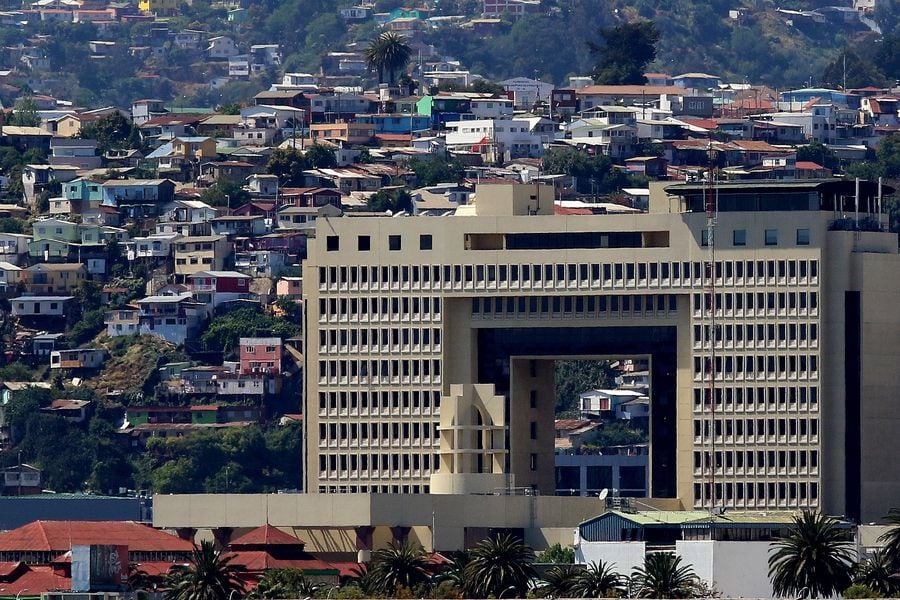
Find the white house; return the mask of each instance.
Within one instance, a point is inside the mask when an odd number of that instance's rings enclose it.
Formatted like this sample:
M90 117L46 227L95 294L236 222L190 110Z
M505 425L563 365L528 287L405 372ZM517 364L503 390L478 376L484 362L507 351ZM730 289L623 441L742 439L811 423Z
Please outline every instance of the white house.
M177 233L171 233L157 234L155 233L145 237L137 237L126 243L128 261L132 261L138 259L154 259L159 260L169 258L173 253L173 243L182 236Z
M592 389L579 395L579 408L583 416L599 416L602 412L615 411L620 404L642 397L641 393L631 390L605 389Z
M80 349L62 350L55 350L50 353L50 369L96 369L102 366L106 358L106 350L102 348L78 348Z
M15 289L16 285L19 283L21 268L7 261L0 261L0 292L5 293L11 289Z
M446 145L448 149L454 149L479 152L487 156L489 161L497 162L515 158L529 157L536 158L542 156L544 149L544 141L540 133L535 133L532 129L532 123L527 119L489 119L485 120L472 120L446 123L446 127L450 130L446 136Z
M478 119L512 118L514 111L514 101L507 98L472 98L470 105L470 112Z
M65 316L68 306L75 298L71 296L22 296L11 300L13 315L20 317L60 317Z
M233 39L226 36L217 36L209 39L206 51L207 57L211 59L227 59L240 53Z

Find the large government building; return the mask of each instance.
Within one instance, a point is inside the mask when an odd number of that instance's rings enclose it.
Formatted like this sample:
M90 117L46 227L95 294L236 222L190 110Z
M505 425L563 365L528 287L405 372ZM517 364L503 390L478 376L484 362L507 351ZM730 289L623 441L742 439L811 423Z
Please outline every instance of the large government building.
M813 507L867 521L881 517L900 496L900 409L900 262L897 235L884 232L876 210L877 185L837 180L720 183L712 192L702 184L680 183L652 189L649 213L629 215L554 215L553 187L525 184L478 185L475 202L446 217L320 217L303 271L306 300L305 478L307 491L325 493L494 493L512 490L554 494L554 361L558 359L648 358L651 372L650 487L653 497L679 499L683 507L767 510ZM718 208L710 254L706 207L711 195Z

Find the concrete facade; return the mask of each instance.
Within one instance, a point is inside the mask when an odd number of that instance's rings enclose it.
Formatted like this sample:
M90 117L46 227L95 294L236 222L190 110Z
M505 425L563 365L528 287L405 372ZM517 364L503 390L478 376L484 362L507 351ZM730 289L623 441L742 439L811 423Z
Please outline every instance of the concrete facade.
M852 194L852 182L780 184L748 197L742 184L722 184L714 266L709 264L703 191L683 185L651 197L651 214L553 216L552 188L532 185L481 185L470 217L333 219L318 224L304 268L306 310L306 490L325 493L431 493L442 455L440 406L453 386L495 385L495 394L507 395L508 458L502 469L516 484L553 494L552 423L541 411L552 411L552 360L567 358L651 357L652 383L650 477L653 496L676 497L689 509L715 505L747 510L814 508L869 520L880 519L900 492L895 400L900 388L895 368L900 338L900 263L896 235L877 231L846 231L847 206L834 205ZM728 207L747 198L766 206L753 209ZM713 306L717 317L715 342L706 327ZM715 403L705 400L711 371L715 381ZM875 185L868 185L861 206L871 202Z

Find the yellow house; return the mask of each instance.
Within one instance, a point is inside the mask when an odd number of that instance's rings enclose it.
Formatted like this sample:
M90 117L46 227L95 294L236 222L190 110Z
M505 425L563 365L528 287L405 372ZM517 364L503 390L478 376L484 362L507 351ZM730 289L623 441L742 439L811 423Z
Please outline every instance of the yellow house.
M87 269L83 263L38 263L21 271L21 276L26 294L43 295L55 295L71 293L77 284L87 278Z
M177 12L180 8L181 2L180 0L139 0L138 7L141 11L158 14L169 14Z
M225 236L190 236L179 239L174 243L175 273L182 280L187 276L202 271L216 271L224 268L226 258L230 255L232 246Z
M177 157L186 160L191 160L211 158L215 158L217 155L215 139L211 137L199 136L194 136L190 137L177 137L172 140L172 157Z

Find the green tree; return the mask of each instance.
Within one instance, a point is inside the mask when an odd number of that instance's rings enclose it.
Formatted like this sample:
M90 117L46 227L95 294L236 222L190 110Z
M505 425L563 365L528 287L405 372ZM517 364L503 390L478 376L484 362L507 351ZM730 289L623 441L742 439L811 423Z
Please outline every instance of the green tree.
M611 564L602 561L598 563L592 561L578 576L572 591L574 597L589 598L607 598L619 596L623 587L623 577L615 571Z
M604 155L590 155L577 149L568 147L566 148L552 149L545 153L543 159L543 170L549 174L566 174L575 178L577 190L586 193L598 193L602 194L616 191L631 184L632 180L628 175L614 168L612 160Z
M881 86L885 81L884 76L874 64L861 58L856 52L849 48L845 48L833 61L826 66L822 76L821 84L826 87L842 89L850 89L872 85Z
M896 570L889 555L885 550L877 551L870 557L857 565L853 577L854 584L863 585L876 592L882 597L895 597L900 590L896 577ZM846 598L846 590L843 594Z
M265 570L257 585L246 598L259 599L307 598L315 595L320 586L310 581L301 569L295 568L276 568Z
M50 390L37 387L28 387L14 393L6 409L6 417L10 431L11 440L15 445L22 440L26 432L26 425L29 417L37 413L39 409L50 405L53 398ZM20 378L2 377L6 381L22 380Z
M797 148L797 161L811 161L823 166L836 172L840 170L840 159L834 151L818 141L814 141L806 145L801 146Z
M560 543L555 543L546 550L538 554L535 559L536 563L546 563L569 564L575 562L575 554L574 549L567 547L562 547Z
M390 85L394 84L397 72L404 70L408 63L412 54L412 49L407 38L394 32L384 32L371 42L364 52L366 63L369 69L377 72L379 82L383 82L385 73L387 72Z
M41 120L38 111L38 107L32 96L25 96L16 101L13 111L13 113L8 122L10 125L32 127L36 127L40 126Z
M310 163L306 156L301 152L292 148L280 148L274 150L267 164L266 169L267 173L277 175L281 186L302 186L304 182L304 176L303 171L310 168Z
M165 594L166 600L228 600L233 593L242 594L245 588L237 573L237 569L231 563L231 559L216 550L212 541L203 540L199 546L195 546L188 565L177 565L172 568Z
M579 566L572 564L560 564L550 568L544 573L542 591L552 598L570 598L577 597L575 592L579 576L583 569Z
M672 552L646 553L643 566L635 568L632 575L632 589L638 598L694 598L697 587L698 579L690 567L681 564L681 557L677 556Z
M200 197L200 200L212 206L226 206L232 208L236 208L250 201L252 197L249 192L241 186L238 182L228 178L221 178L212 185L204 190Z
M205 347L211 350L221 350L227 354L237 349L240 337L262 334L267 334L285 339L300 334L300 324L291 322L285 319L265 314L259 308L251 307L242 307L214 318L200 338Z
M891 527L880 536L879 535L878 541L883 544L883 553L890 561L895 568L900 564L900 509L892 507L884 519Z
M596 84L615 85L638 85L647 83L644 75L647 65L656 58L656 46L660 38L659 32L652 21L638 21L617 26L601 28L600 33L602 43L587 42L592 55L597 61L591 75Z
M367 200L367 207L370 211L379 212L385 212L390 211L395 214L402 211L412 212L414 208L412 198L408 190L402 189L387 190L383 189L369 196Z
M838 594L850 585L853 560L852 547L845 532L838 528L838 521L817 511L805 510L795 517L787 535L774 543L774 551L769 558L769 576L776 596L792 596L802 598L828 597Z
M607 361L572 360L568 361L556 361L555 368L555 386L556 414L569 413L577 410L579 395L584 392L595 388L604 389L614 387L616 372Z
M78 136L84 139L92 139L97 141L97 146L100 153L104 154L110 150L131 148L135 147L135 135L139 141L139 130L134 124L123 116L118 110L94 121L83 124Z
M900 133L892 133L882 139L876 151L876 158L883 176L892 179L896 179L900 178Z
M511 535L501 534L481 541L472 548L469 561L466 567L466 578L470 582L471 590L476 598L487 598L492 596L497 598L508 597L512 593L519 597L524 597L530 580L536 575L533 567L534 555L532 549Z
M304 156L311 168L332 168L337 166L337 159L334 150L322 144L314 144L306 149Z
M408 163L408 168L413 171L416 176L416 183L420 186L428 186L440 183L454 183L462 180L464 172L464 166L456 159L449 160L436 156L428 158L413 158Z
M390 596L395 596L400 588L412 590L428 582L427 563L423 549L419 546L406 541L401 543L391 543L388 547L379 549L372 553L371 573L380 583L381 592Z

